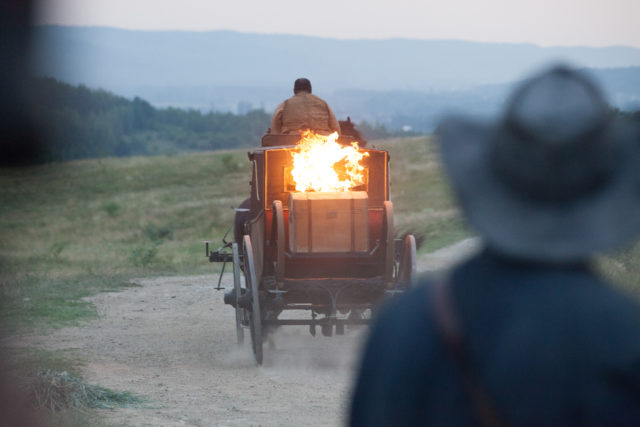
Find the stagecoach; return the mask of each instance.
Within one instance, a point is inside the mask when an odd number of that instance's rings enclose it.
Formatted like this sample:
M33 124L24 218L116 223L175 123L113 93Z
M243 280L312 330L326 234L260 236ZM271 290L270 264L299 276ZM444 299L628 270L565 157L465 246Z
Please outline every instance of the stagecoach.
M287 325L307 325L313 336L319 327L323 335L344 334L345 325L367 324L371 313L384 299L405 291L411 285L416 273L416 243L412 234L396 240L394 233L393 208L389 196L389 155L387 151L356 146L350 138L318 135L309 132L304 135L264 135L261 146L248 153L252 168L249 200L242 209L238 209L234 242L223 241L223 246L212 252L206 244L206 253L210 262L223 262L220 280L228 262L233 266L234 287L224 295L224 302L235 308L238 344L243 344L245 329L250 330L251 344L256 362L261 365L263 357L263 342L275 328ZM301 185L299 155L308 148L309 139L319 140L326 150L344 149L356 157L357 179L344 184L354 168L346 157L331 166L342 186L329 189ZM311 162L302 167L302 173L309 172L321 161L316 151L304 153Z

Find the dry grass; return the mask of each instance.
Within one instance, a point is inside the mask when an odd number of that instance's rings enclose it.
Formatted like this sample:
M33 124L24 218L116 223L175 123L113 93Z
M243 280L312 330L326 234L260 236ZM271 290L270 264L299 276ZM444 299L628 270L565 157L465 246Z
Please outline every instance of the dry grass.
M158 157L86 160L28 168L0 170L0 291L3 298L0 315L4 327L51 325L58 326L96 315L94 309L81 298L99 291L118 289L124 285L129 277L174 274L200 274L215 271L216 266L206 262L202 240L212 240L214 248L232 223L233 213L230 207L239 204L249 192L250 165L244 151L204 153ZM389 150L391 157L392 200L395 208L398 235L413 231L424 242L423 251L432 250L467 236L447 185L442 178L433 141L428 137L373 142L376 146Z
M126 392L117 392L98 386L88 384L64 371L42 370L18 377L1 375L3 381L1 393L4 400L0 403L1 425L30 426L65 427L104 426L95 413L94 409L112 409L118 407L138 407L144 404L147 400Z
M413 138L373 141L372 145L389 151L391 158L391 199L394 205L394 209L397 234L414 233L422 242L421 252L429 252L467 237L473 234L464 226L464 222L457 207L450 187L443 174L435 141L430 137L417 137Z
M0 257L6 264L19 265L33 273L44 273L58 277L90 272L96 274L144 274L150 270L166 272L204 272L206 263L192 255L187 262L180 254L201 254L202 239L215 237L231 223L233 213L229 207L240 202L247 191L248 162L242 153L177 156L173 157L89 160L18 170L0 170L0 214L0 232L3 238L0 244ZM158 249L152 265L134 265L130 256L134 250L154 246ZM150 226L171 230L171 236L161 244L148 236L145 229ZM218 199L229 203L224 207Z
M41 370L27 377L25 384L28 393L31 397L31 401L39 408L55 412L71 409L81 410L92 409L112 409L116 407L129 407L138 406L146 401L145 400L128 392L118 392L99 386L88 384L80 379L69 374L65 371L59 372L48 370Z

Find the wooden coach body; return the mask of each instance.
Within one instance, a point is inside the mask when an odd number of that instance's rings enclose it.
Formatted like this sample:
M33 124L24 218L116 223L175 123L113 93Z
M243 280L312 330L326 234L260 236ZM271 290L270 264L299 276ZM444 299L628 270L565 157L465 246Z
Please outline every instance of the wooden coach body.
M285 269L287 278L356 277L366 277L381 276L384 263L380 260L384 255L381 246L384 210L384 202L389 200L389 189L388 168L389 156L387 151L365 148L360 150L368 154L361 162L366 170L366 183L354 189L366 192L368 196L368 233L371 250L365 254L357 252L349 253L329 253L293 254L289 245L289 193L293 191L293 183L290 172L292 165L291 151L296 147L283 146L281 147L261 147L249 153L252 166L250 218L245 227L245 233L251 236L255 255L256 275L259 282L264 273L269 274L269 268L265 268L265 257L269 257L269 250L273 224L273 202L277 200L282 201L285 229L286 254L287 253Z

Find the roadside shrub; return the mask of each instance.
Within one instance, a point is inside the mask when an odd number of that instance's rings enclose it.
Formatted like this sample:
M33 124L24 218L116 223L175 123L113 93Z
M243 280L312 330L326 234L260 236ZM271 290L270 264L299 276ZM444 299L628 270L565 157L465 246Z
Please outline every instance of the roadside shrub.
M118 215L121 209L121 207L117 202L111 201L106 203L102 204L102 208L110 217L114 217Z
M38 407L47 409L51 411L59 411L71 408L78 409L92 408L111 409L118 407L128 407L137 406L145 400L128 392L117 392L100 386L88 384L80 379L69 374L65 371L59 372L48 370L41 370L29 377L26 385L34 403Z
M57 241L50 245L46 251L41 258L42 260L51 263L51 262L55 263L63 261L62 260L61 254L64 250L70 243L67 241Z
M134 266L138 267L142 267L146 269L155 259L157 255L158 251L155 245L151 247L138 247L132 250L131 254L130 259Z
M220 158L224 172L237 172L240 168L239 164L238 163L233 155L228 153L227 153L220 155Z
M144 231L148 238L153 242L157 244L161 244L164 239L173 239L173 227L168 225L163 226L159 226L154 224L150 224L145 227Z

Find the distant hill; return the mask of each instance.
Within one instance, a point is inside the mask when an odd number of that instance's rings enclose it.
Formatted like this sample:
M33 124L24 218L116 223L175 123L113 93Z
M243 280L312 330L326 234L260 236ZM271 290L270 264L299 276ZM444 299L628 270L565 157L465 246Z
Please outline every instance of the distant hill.
M227 31L195 32L160 31L135 31L110 28L43 26L35 28L35 38L42 69L65 81L113 90L122 89L130 91L142 87L251 87L272 88L288 94L293 78L307 75L321 92L343 89L430 91L452 90L513 81L522 78L524 73L549 61L560 59L573 62L582 67L605 68L640 66L640 49L619 46L601 48L579 47L541 47L529 44L480 43L463 41L394 39L384 40L339 40L304 36L247 34Z
M462 112L482 117L494 116L500 112L510 93L519 82L480 86L466 90L446 91L428 93L413 91L380 91L350 90L336 91L327 97L339 116L350 114L360 120L365 120L372 123L382 123L390 129L399 129L409 127L414 130L425 132L433 130L441 116L451 112ZM628 67L611 69L585 69L584 71L597 81L613 107L626 111L640 111L640 67Z
M498 110L512 84L543 65L560 60L591 69L611 92L613 105L626 110L640 107L637 82L640 77L640 49L618 46L600 48L580 47L541 47L529 44L480 43L448 40L342 40L303 36L250 34L225 31L197 32L160 31L133 31L109 28L42 26L35 28L35 72L67 82L105 89L132 98L137 96L147 100L154 106L170 106L208 111L229 111L244 113L255 108L270 111L283 99L290 96L293 79L302 76L310 77L316 93L329 101L341 120L349 116L356 121L379 122L396 129L406 126L423 131L432 129L437 118L443 111L462 109L469 112L487 114Z

